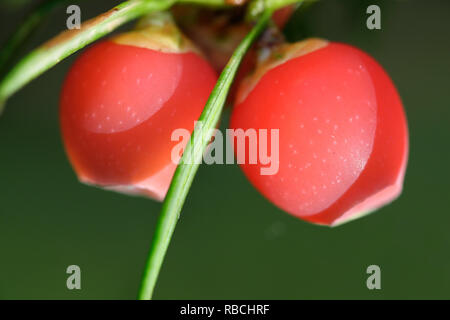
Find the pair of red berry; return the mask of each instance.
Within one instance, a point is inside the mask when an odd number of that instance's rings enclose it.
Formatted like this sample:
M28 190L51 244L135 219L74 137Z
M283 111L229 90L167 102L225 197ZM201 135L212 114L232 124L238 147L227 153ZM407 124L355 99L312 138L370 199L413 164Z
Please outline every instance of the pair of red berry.
M374 210L396 198L401 192L408 154L408 138L406 120L399 96L391 80L378 63L362 51L350 46L317 39L311 39L293 44L284 44L272 50L269 57L259 62L256 70L240 83L232 114L230 127L234 129L279 129L279 171L274 175L260 175L260 168L266 164L242 164L241 168L254 186L273 203L293 215L315 223L331 225L338 224ZM178 142L170 140L173 130L184 128L192 131L217 79L217 74L200 52L173 26L145 26L94 45L82 53L69 72L62 88L60 115L63 138L68 156L80 180L84 182L127 193L143 194L159 200L164 198L176 166L171 160L171 150Z

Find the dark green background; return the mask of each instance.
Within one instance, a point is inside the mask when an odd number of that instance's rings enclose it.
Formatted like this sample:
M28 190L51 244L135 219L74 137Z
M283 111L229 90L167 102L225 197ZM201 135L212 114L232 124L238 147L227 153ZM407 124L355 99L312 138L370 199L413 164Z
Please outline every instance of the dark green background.
M410 136L410 156L403 194L398 200L374 214L334 229L308 224L286 214L273 206L252 188L236 165L201 166L187 200L167 255L155 293L155 298L200 298L311 299L450 298L450 214L449 210L450 66L450 1L378 1L322 0L305 13L296 15L286 29L290 39L300 39L306 36L319 36L356 45L374 56L388 71L396 84L403 99L409 122ZM0 299L54 299L135 299L160 204L147 199L130 197L86 186L78 183L63 151L58 124L58 97L62 79L74 57L71 57L28 85L10 100L0 122ZM31 48L65 28L66 13L63 7L36 32ZM1 6L1 41L16 27L24 11ZM382 11L382 31L370 31L365 26L366 6L378 2ZM366 267L372 264L380 265L382 273L382 290L369 291L366 287ZM78 264L82 271L82 290L69 291L66 287L66 266ZM108 9L117 1L81 1L83 20Z

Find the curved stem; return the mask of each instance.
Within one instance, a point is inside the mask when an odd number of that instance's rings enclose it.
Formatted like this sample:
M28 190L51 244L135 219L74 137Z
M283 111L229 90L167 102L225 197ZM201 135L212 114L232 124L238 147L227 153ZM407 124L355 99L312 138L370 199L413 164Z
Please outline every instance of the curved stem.
M212 92L199 119L201 126L196 126L189 142L186 147L180 162L176 170L171 184L162 207L158 220L147 263L145 268L140 292L139 299L151 299L154 288L168 247L186 197L202 158L203 153L212 136L212 130L216 127L229 90L240 63L251 45L267 24L270 19L271 11L268 10L262 14L254 28L247 35L234 52L219 78L217 83Z
M265 0L266 2L266 6L270 8L272 10L276 10L289 5L303 2L305 0Z
M62 33L44 44L33 51L21 60L5 77L0 84L0 115L3 110L6 100L17 91L29 82L43 73L73 53L112 31L118 27L144 14L156 11L166 10L176 3L189 3L207 6L228 6L226 0L132 0L126 1L103 14L82 24L81 29L69 30ZM28 30L35 23L33 19L29 24L21 27L20 34L15 41L22 38L21 33ZM6 47L6 51L1 54L9 55L9 49ZM35 14L39 15L39 11Z
M227 4L227 0L178 0L175 2L182 4L195 4L200 5L213 7L217 7L232 6L231 4Z
M136 0L134 1L126 1L103 14L84 23L80 29L69 30L64 32L47 42L30 53L15 66L6 76L0 84L0 114L2 110L4 102L13 94L26 84L73 53L112 31L123 24L149 12L164 10L169 8L176 0Z
M295 4L300 5L305 0L252 0L247 8L247 19L252 20L266 10L274 11L279 9L283 7ZM311 0L309 1L315 1Z

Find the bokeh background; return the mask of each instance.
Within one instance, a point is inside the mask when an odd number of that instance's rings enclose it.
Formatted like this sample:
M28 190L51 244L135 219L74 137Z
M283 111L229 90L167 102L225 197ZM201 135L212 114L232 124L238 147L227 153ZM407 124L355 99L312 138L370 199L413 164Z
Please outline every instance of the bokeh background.
M155 293L157 299L402 299L450 299L450 214L449 210L450 116L450 1L401 1L321 0L303 13L296 14L285 29L288 39L295 40L312 35L356 45L374 56L388 71L396 84L403 99L409 123L410 137L410 156L403 194L396 202L369 216L333 229L305 223L279 210L263 198L249 183L236 165L201 166L185 205L166 258ZM58 98L62 80L75 55L32 82L12 98L0 120L0 299L135 299L158 213L162 205L151 200L126 196L79 184L63 152L58 123ZM0 1L0 41L4 41L17 26L32 1ZM24 49L29 50L63 29L67 17L64 7L55 11L35 33L33 39ZM110 8L119 1L79 1L84 20ZM370 31L365 26L367 5L376 3L381 6L382 30ZM66 267L72 264L80 265L82 275L82 289L70 291L66 288ZM366 267L372 264L381 266L382 289L370 291L366 286Z

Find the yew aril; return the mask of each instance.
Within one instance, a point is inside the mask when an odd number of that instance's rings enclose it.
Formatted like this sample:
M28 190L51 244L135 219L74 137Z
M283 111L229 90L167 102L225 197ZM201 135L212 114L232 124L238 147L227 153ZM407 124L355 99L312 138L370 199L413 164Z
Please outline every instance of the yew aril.
M64 144L71 163L79 178L83 182L126 193L141 194L160 200L164 198L177 165L171 161L171 150L178 142L171 140L171 134L175 129L184 128L192 132L195 120L199 117L217 78L215 72L206 60L192 46L187 39L180 37L177 31L166 27L162 29L142 28L93 45L80 56L71 68L63 84L60 103L60 120Z
M280 208L302 219L319 224L336 225L373 211L397 198L401 192L408 156L408 136L406 119L400 98L390 78L376 61L361 50L345 44L335 43L319 39L311 39L295 44L286 44L274 50L271 58L265 61L241 84L231 118L231 128L279 129L279 153L280 161L278 174L269 176L260 174L261 163L240 165L245 174L251 182L263 195Z

